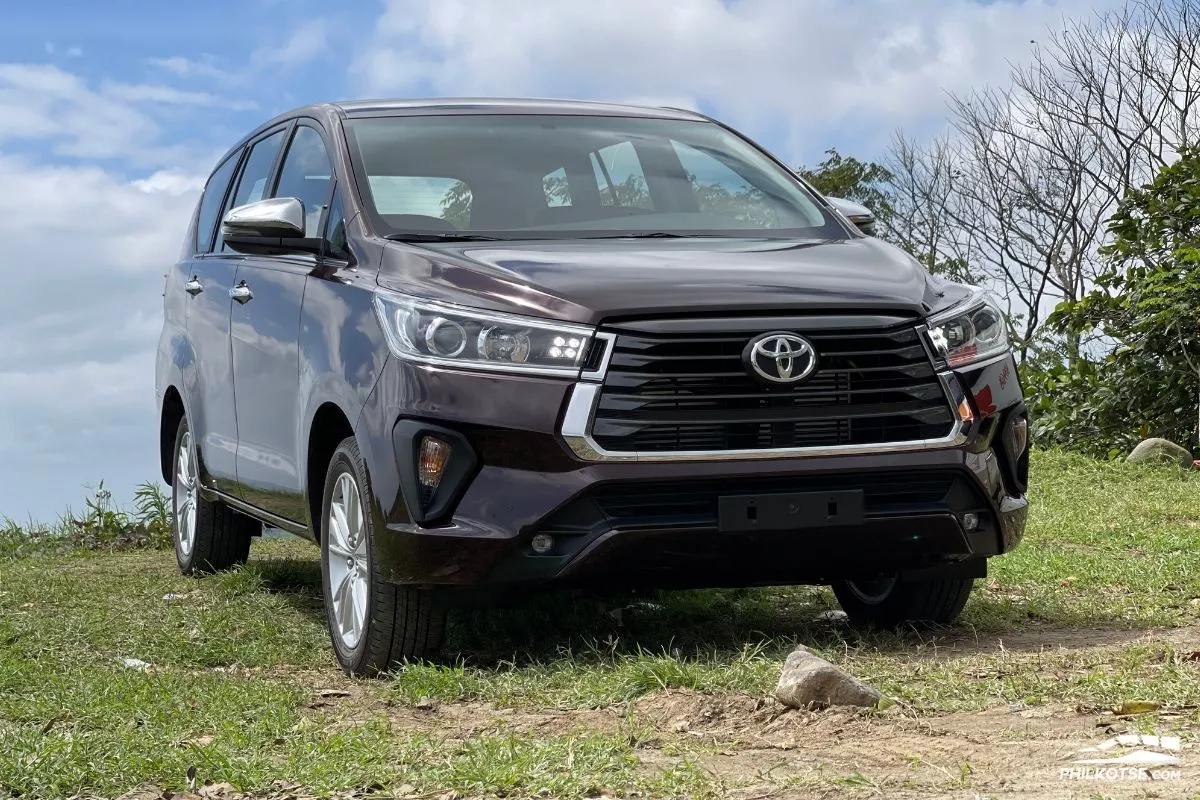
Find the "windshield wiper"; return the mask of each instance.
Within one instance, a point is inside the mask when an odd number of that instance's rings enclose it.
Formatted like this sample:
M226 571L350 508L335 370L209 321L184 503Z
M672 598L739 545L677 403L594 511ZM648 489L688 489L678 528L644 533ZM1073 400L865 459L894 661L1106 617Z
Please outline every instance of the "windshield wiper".
M592 236L586 236L581 238L594 239L635 238L726 238L717 234L695 233L680 233L661 231L652 231L648 232L632 232L613 234L607 234Z
M417 233L408 233L389 234L384 237L389 240L396 241L419 243L426 242L458 242L481 241L502 241L500 237L477 234L457 233L425 232Z

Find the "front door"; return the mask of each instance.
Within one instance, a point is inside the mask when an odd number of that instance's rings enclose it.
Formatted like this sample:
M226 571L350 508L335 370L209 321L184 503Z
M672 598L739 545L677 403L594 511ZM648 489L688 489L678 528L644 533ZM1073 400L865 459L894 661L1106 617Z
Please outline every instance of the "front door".
M248 256L238 271L231 330L238 438L237 449L237 472L242 499L281 518L302 523L307 519L303 493L305 460L299 391L299 328L306 281L318 261L311 255ZM304 206L307 237L318 237L331 186L329 157L319 131L307 123L297 124L281 165L275 190L267 196L298 198Z

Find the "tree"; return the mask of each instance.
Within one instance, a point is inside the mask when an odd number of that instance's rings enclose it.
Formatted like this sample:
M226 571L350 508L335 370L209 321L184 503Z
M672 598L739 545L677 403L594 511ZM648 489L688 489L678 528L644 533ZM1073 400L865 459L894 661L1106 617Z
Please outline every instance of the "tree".
M966 222L976 216L964 204L964 198L958 191L957 181L961 178L956 142L946 137L936 138L925 148L898 132L894 137L887 156L888 194L891 212L884 226L883 236L912 254L929 270L962 282L979 283L972 267L971 238L965 234Z
M893 177L887 168L877 163L861 161L853 157L842 156L836 149L831 148L825 151L826 158L814 168L800 167L797 172L824 195L848 199L862 204L872 211L877 221L884 224L891 215L891 200L887 187Z
M1107 227L1112 239L1100 250L1108 269L1097 277L1096 288L1078 302L1065 304L1050 320L1061 331L1100 329L1116 344L1100 363L1107 382L1120 390L1110 394L1111 419L1119 421L1111 436L1154 435L1180 440L1190 439L1193 431L1200 433L1200 149L1188 148L1175 163L1162 168L1150 184L1129 188Z
M1086 294L1106 267L1100 251L1109 234L1105 224L1129 188L1143 184L1200 138L1200 0L1131 0L1122 8L1066 24L1034 47L1027 62L1013 66L1007 87L988 87L950 98L951 133L923 148L898 138L885 161L894 177L891 193L899 198L901 219L914 207L920 212L906 222L909 240L925 244L924 260L933 265L943 260L964 265L966 271L1007 299L1011 316L1023 318L1017 334L1023 358L1047 339L1041 325L1057 303L1074 303ZM1073 329L1061 341L1063 357L1074 363L1095 339L1093 331Z

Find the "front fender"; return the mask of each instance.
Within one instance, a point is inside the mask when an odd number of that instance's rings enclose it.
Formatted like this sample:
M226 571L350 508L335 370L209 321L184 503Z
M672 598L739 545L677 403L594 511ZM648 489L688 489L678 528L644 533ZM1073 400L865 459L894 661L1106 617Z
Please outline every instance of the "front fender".
M297 462L304 465L304 489L307 508L311 510L313 494L320 492L321 486L312 486L309 441L320 434L315 429L326 417L329 407L335 407L353 430L357 430L359 418L388 358L387 346L373 307L373 273L359 274L357 270L346 269L328 274L312 274L307 281L300 322L299 359L301 404L296 441L301 451L296 454Z

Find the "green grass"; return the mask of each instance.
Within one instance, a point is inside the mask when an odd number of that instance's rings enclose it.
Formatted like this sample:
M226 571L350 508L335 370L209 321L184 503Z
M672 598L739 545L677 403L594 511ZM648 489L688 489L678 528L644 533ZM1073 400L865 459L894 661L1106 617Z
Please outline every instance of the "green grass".
M452 790L466 796L719 796L738 783L697 765L701 743L657 730L636 704L666 689L687 689L714 695L770 695L786 653L800 641L880 687L905 714L923 716L1016 703L1067 703L1095 710L1129 699L1153 699L1191 715L1200 704L1200 665L1188 646L1162 637L1134 642L1155 629L1200 625L1200 475L1096 462L1068 455L1041 453L1034 460L1033 510L1026 540L1016 552L992 562L988 579L979 583L960 625L936 632L860 633L816 616L836 605L825 588L681 592L639 598L537 599L522 607L461 614L451 623L448 665L411 665L386 681L348 681L335 671L321 609L316 548L295 540L260 542L245 569L198 580L178 576L172 553L113 537L107 547L76 547L69 536L28 536L25 528L0 527L0 797L116 796L140 784L183 789L190 766L201 780L226 781L245 791L267 792L281 776L317 794L377 786L416 794ZM418 710L430 701L467 707L462 718ZM863 776L829 774L828 785L851 791ZM617 709L599 729L589 709ZM352 697L321 700L323 687L349 691ZM146 671L126 667L123 658L149 662ZM1060 633L1073 647L1053 647ZM625 606L620 622L609 612Z

